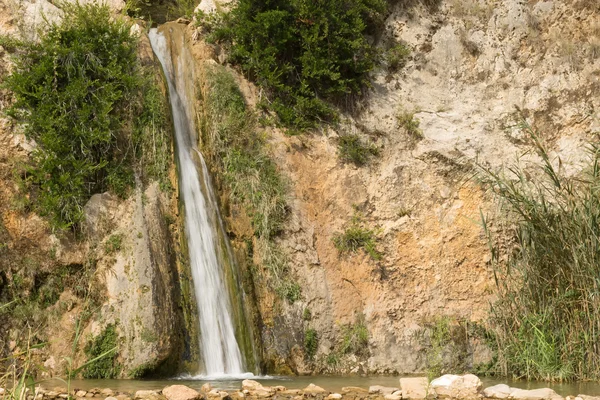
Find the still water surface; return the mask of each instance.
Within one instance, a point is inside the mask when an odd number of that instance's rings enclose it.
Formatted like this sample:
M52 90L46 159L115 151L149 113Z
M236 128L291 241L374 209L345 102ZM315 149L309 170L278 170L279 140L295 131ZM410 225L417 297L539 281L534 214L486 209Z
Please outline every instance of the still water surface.
M344 386L356 386L368 389L372 385L379 385L393 387L399 387L399 376L373 376L369 377L311 376L289 377L275 376L266 378L256 377L252 378L267 386L282 385L289 389L301 389L312 383L333 392L339 392ZM94 388L108 388L118 391L134 392L138 390L159 390L169 385L182 384L199 390L203 384L209 382L215 388L230 390L241 388L241 379L203 380L189 380L184 379L156 380L73 380L71 384L72 388L87 390ZM563 396L582 394L600 396L600 382L584 382L560 383L516 381L482 378L484 388L500 383L505 383L511 386L526 389L532 389L550 387ZM65 386L60 381L48 381L43 383L44 387Z

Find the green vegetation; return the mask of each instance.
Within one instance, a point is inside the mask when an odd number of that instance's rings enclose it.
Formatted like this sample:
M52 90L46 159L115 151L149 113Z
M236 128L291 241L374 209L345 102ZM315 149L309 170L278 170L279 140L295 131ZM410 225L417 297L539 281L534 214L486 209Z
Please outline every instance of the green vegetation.
M338 153L341 160L345 162L351 162L358 166L364 165L373 157L379 155L379 149L374 145L363 142L359 136L355 134L344 134L339 137L338 146Z
M264 103L278 115L280 121L286 126L301 129L314 127L319 121L335 121L337 116L331 103L347 103L360 94L369 81L368 75L378 62L378 53L364 35L375 33L382 21L386 6L385 0L339 0L312 2L297 0L240 0L230 13L222 16L222 22L212 29L211 38L229 46L231 61L239 66L267 92L268 100ZM202 26L211 25L202 19L206 15L200 15L199 22Z
M122 234L112 234L107 240L104 245L105 252L108 254L112 254L122 249L122 243L124 235Z
M423 344L427 349L426 354L427 370L429 378L432 379L446 373L464 373L468 366L469 344L469 325L467 321L445 316L441 316L424 323L427 334L423 339Z
M157 140L162 151L168 141L164 136L166 119L160 93L150 74L142 69L137 59L137 38L130 35L130 24L123 19L113 18L107 6L87 5L64 3L62 7L65 13L62 24L50 24L37 42L18 42L14 47L15 68L3 85L14 94L15 102L6 112L23 124L26 135L38 144L27 171L26 180L36 212L50 217L54 226L60 228L75 228L83 216L83 206L92 194L110 190L123 198L134 183L134 171L141 166L140 158L148 164L157 163L150 169L149 176L164 174L164 152L149 154L147 133L153 133L153 147Z
M407 46L403 44L396 44L388 49L385 54L388 69L394 72L404 67L411 52Z
M117 345L118 337L115 325L112 324L105 327L101 334L89 341L84 349L85 354L88 358L88 362L82 373L83 377L87 379L112 379L117 378L121 370L121 367L117 360Z
M312 314L309 308L305 308L303 312L302 319L305 321L310 321L312 318Z
M494 220L494 231L512 239L513 246L506 250L505 241L492 236L488 221L484 217L483 222L489 239L499 300L492 306L492 315L498 346L498 372L519 378L553 380L595 380L600 378L600 350L597 345L600 339L600 290L598 284L600 273L600 192L600 150L595 143L590 145L590 164L579 176L566 175L562 169L560 160L552 160L539 135L524 120L522 126L541 161L537 171L524 171L520 165L511 166L507 172L482 168L482 178L494 195L500 199L506 221Z
M424 138L423 133L419 127L420 123L419 119L414 116L414 112L412 113L403 111L396 116L399 126L405 129L406 132L411 136L416 139L420 139Z
M244 99L232 75L223 66L210 66L206 71L206 89L201 98L206 117L201 123L201 137L206 155L211 165L219 171L219 181L233 205L244 210L251 219L255 240L247 242L252 243L251 251L256 252L269 273L269 283L281 298L285 298L292 303L301 297L301 287L290 277L287 257L274 241L281 230L287 217L287 208L286 199L287 185L268 153L265 135L259 131L254 114L247 109Z
M365 322L364 315L358 315L354 324L348 324L341 327L342 337L338 349L341 354L354 354L360 356L364 355L364 356L368 355L368 348L369 332Z
M315 329L309 328L305 331L304 340L304 345L306 357L310 359L313 359L318 349L318 335Z
M356 212L347 228L341 233L334 235L333 240L335 246L340 253L357 252L361 247L374 261L381 260L383 254L377 250L377 242L376 231L368 228L364 227L364 222L362 216L357 212Z

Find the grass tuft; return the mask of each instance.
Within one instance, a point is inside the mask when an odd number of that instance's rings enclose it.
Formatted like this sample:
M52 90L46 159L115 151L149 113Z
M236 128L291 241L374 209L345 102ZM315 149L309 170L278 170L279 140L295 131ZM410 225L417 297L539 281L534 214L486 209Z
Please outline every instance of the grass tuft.
M377 242L376 231L365 227L363 220L360 214L356 213L353 217L348 227L341 233L334 235L333 240L335 246L340 253L354 253L362 248L372 259L377 261L382 259L383 254L377 250Z

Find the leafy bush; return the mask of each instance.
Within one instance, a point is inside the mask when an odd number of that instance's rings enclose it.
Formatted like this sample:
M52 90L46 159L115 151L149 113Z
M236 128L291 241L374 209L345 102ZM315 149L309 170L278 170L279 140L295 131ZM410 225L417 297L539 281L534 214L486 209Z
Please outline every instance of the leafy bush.
M358 166L364 165L374 156L379 155L379 149L374 145L362 141L358 135L352 134L347 134L340 136L338 143L338 152L340 159L346 162L351 162Z
M55 226L63 228L76 226L82 217L84 204L92 194L108 190L125 197L134 182L134 162L140 151L129 128L136 123L133 116L144 115L145 102L141 90L153 86L137 61L137 39L130 35L130 24L119 18L113 18L107 6L73 4L63 3L64 16L62 24L52 23L37 42L19 42L16 46L15 69L3 84L14 93L15 101L7 112L22 123L28 137L35 140L38 146L33 154L33 164L28 171L28 181L33 191L34 203L41 214L50 216Z
M397 44L387 50L385 54L388 67L391 71L396 71L405 65L407 61L407 59L411 52L409 48L402 44Z
M99 336L88 342L84 350L88 360L82 374L85 379L115 379L120 373L121 367L117 360L117 342L118 338L115 326L111 324L106 327Z
M503 214L508 222L506 227L497 222L495 229L512 239L513 246L507 251L501 251L504 247L492 237L488 222L484 219L484 227L489 236L499 300L492 306L492 318L498 343L499 372L521 378L556 380L586 379L595 380L600 378L600 350L597 345L600 339L600 290L597 283L600 275L600 198L598 190L600 186L600 149L595 145L590 146L590 164L581 175L571 176L565 174L559 162L553 162L538 135L525 122L523 126L542 163L537 172L525 172L520 165L512 166L507 173L482 168L482 177L490 189L501 201ZM507 262L498 262L505 257Z
M361 216L357 213L353 217L349 226L341 233L334 235L333 240L335 246L340 253L355 252L362 248L374 260L379 260L382 258L382 254L376 248L377 241L375 230L364 228Z
M364 35L373 32L386 7L386 2L382 0L337 0L308 2L300 0L240 0L235 8L224 19L224 24L214 32L213 37L229 43L231 50L231 60L238 65L269 93L269 107L275 111L284 125L300 129L310 128L318 121L336 119L336 114L329 102L338 102L360 93L368 81L368 75L377 63L377 52Z

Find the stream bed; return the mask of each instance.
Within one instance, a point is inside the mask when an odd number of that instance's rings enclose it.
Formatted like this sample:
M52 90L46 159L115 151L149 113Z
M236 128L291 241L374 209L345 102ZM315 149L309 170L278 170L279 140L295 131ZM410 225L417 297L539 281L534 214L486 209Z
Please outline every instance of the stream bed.
M379 385L391 387L399 387L399 376L371 376L367 377L349 376L274 376L272 377L248 377L268 386L282 385L289 389L303 389L311 383L333 392L339 392L342 387L355 386L367 389L373 385ZM138 390L160 390L167 386L175 384L182 384L190 387L199 390L203 384L209 382L215 388L230 390L241 388L241 379L213 379L209 380L178 378L178 379L144 380L72 380L71 387L86 390L94 388L108 388L118 391L134 392ZM594 396L600 395L600 382L581 382L557 383L486 378L482 377L483 386L487 387L501 383L505 383L512 387L531 389L550 387L562 396L582 394ZM51 388L55 386L65 386L63 382L56 380L50 380L42 383L44 387Z

